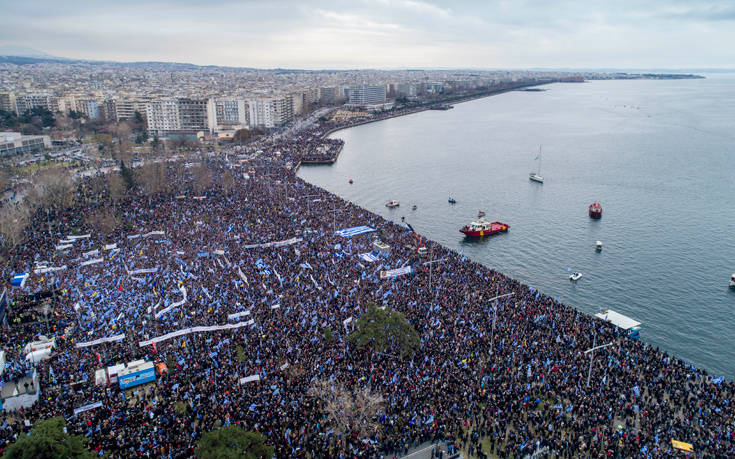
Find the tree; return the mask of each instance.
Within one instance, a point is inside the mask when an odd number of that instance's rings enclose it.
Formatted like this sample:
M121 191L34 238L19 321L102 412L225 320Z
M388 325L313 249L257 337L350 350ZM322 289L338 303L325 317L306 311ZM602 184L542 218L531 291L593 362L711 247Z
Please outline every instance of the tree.
M108 208L102 208L86 216L85 222L94 228L98 232L103 235L111 234L118 226L119 222L112 210Z
M355 323L356 330L348 336L348 340L354 342L359 349L370 347L375 351L382 352L392 349L400 353L401 358L411 355L415 352L419 345L419 336L415 329L402 313L398 311L379 309L372 301L368 306L368 311L361 316Z
M212 180L212 174L206 164L202 160L201 164L193 168L193 180L192 184L194 192L198 194L201 194L207 189L211 186Z
M244 129L240 129L236 130L233 136L233 142L236 143L241 144L241 145L250 138L251 133L248 129L242 128Z
M203 435L196 450L197 457L204 459L212 458L225 459L229 458L262 459L271 459L274 452L273 448L265 444L265 437L259 433L247 431L238 426L226 426L213 431L207 432Z
M134 188L135 184L135 175L133 171L125 165L125 161L121 161L120 166L121 170L120 174L124 181L128 189Z
M65 421L62 417L54 417L37 423L31 431L29 436L21 435L16 442L5 451L3 457L29 459L78 458L96 458L95 454L85 448L86 439L81 436L64 433Z
M167 180L165 170L165 166L162 166L161 163L150 163L138 168L137 181L141 186L143 193L148 197L149 205L153 196L163 192L167 189Z
M11 248L17 246L22 241L24 229L30 224L30 209L24 204L17 204L11 203L0 208L0 236L2 245Z
M356 388L352 390L348 390L337 381L325 380L316 380L306 392L316 399L319 406L326 413L327 417L332 423L336 431L344 435L354 431L363 436L373 434L378 425L376 415L382 409L384 402L382 395L372 392L368 387Z
M111 173L106 176L106 183L109 199L114 203L118 202L124 197L125 193L126 184L121 174Z

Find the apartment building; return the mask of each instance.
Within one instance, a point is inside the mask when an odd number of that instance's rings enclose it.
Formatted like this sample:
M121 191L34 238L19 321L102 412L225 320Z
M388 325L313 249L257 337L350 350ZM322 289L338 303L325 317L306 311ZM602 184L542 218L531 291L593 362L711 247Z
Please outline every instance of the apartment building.
M361 85L351 87L349 93L349 105L360 106L382 104L386 102L386 85Z
M163 98L158 100L153 101L146 103L146 115L148 126L148 130L151 135L163 136L172 134L195 133L208 128L207 118L207 101L203 99L183 98Z
M248 102L246 100L237 98L212 98L207 101L207 126L210 132L214 132L221 129L233 129L250 126L250 114Z
M16 100L14 92L0 92L0 110L7 112L16 112Z
M26 94L22 95L16 96L16 114L21 115L37 107L42 107L47 109L52 112L58 111L58 102L56 98L46 94Z
M290 96L268 98L252 99L248 101L250 115L249 119L251 127L275 128L284 125L293 119L294 110L293 109L293 98Z

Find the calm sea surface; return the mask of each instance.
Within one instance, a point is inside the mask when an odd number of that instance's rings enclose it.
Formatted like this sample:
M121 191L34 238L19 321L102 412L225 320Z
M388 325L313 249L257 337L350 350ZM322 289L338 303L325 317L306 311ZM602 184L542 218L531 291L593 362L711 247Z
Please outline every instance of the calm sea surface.
M590 314L607 307L643 322L642 338L716 374L735 379L735 291L728 289L728 279L735 271L735 75L709 75L705 80L613 81L547 85L545 92L513 92L457 105L450 111L429 111L336 132L347 143L335 165L302 167L299 176L398 223L402 216L422 234ZM487 212L487 219L509 223L511 231L476 242L467 241L457 229L475 218L479 209ZM540 185L527 180L541 144L543 149L541 171L546 183ZM586 207L597 199L604 207L602 220L591 220ZM582 271L584 277L575 284L568 280L568 269ZM392 198L401 201L400 209L387 209L383 204ZM598 239L605 244L600 254L593 247ZM447 204L449 194L458 201L456 205Z

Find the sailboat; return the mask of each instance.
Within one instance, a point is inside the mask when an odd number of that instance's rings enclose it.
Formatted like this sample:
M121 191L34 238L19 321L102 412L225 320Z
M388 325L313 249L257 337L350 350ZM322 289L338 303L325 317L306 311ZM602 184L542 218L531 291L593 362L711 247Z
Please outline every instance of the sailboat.
M540 175L541 169L541 145L539 148L539 153L537 157L534 159L538 161L538 167L536 172L532 172L529 174L529 178L532 182L533 181L540 183L543 183L544 181L543 177Z

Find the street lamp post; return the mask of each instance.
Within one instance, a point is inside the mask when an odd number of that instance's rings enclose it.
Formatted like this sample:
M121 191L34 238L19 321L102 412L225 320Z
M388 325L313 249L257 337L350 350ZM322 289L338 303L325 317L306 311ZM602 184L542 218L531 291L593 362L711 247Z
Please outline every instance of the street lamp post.
M590 354L590 361L587 381L587 385L589 388L591 375L593 360L593 352L598 349L604 348L615 344L612 342L598 346L596 346L596 333L593 339L593 347L585 351L584 350L584 354Z
M496 300L501 298L513 296L514 292L510 293L496 296L488 300L493 303L493 308L494 312L493 316L491 334L491 356L494 352L494 334L495 326L497 318L497 304Z
M433 259L430 261L423 263L423 265L428 265L430 266L429 287L430 293L431 291L432 277L432 272L433 264L440 262L445 261L449 258L444 258L440 259Z

